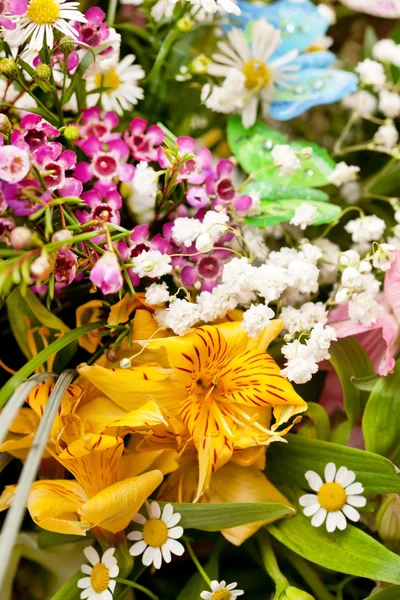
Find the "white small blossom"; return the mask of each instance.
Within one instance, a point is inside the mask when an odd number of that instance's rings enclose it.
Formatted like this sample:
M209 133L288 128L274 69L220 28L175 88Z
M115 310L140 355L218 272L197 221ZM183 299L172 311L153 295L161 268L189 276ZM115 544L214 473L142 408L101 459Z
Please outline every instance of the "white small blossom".
M387 90L382 90L379 95L379 109L385 117L392 118L397 118L400 114L400 96L396 92L392 92Z
M132 268L141 278L146 276L152 278L158 278L172 271L171 257L156 250L144 250L137 256L132 259Z
M291 306L283 307L280 315L284 323L284 325L291 335L298 332L311 330L318 322L325 326L328 320L328 314L325 305L321 302L307 302L298 309Z
M166 303L170 298L170 296L167 284L164 281L160 284L154 283L149 286L146 291L145 296L145 301L150 305L154 306Z
M369 116L375 113L378 106L378 102L376 97L371 93L365 90L360 90L348 96L343 99L342 103L344 107L351 110L355 110L362 116Z
M358 181L350 181L343 184L340 190L342 196L344 200L347 204L353 204L357 203L360 198L362 194L362 187Z
M321 323L317 323L313 329L307 344L308 347L313 349L314 353L314 358L317 363L325 360L329 360L330 356L328 351L332 342L337 340L335 328L329 326L325 326Z
M378 41L377 41L372 50L373 58L381 62L386 63L390 63L395 64L400 61L400 47L391 39L383 39Z
M339 266L343 267L354 266L358 266L359 263L361 258L359 253L355 250L354 249L350 249L346 251L339 254L338 261Z
M319 275L319 271L318 267L304 260L299 259L291 262L288 268L288 280L289 286L296 288L299 291L306 294L311 293L316 293L319 288L318 281Z
M290 224L297 226L304 230L307 226L312 225L314 216L317 212L317 208L309 203L303 203L295 209L295 213L291 220L290 219Z
M208 232L204 232L200 234L196 240L195 246L197 251L202 253L206 253L212 250L214 243L212 238Z
M360 272L356 268L352 267L347 267L342 274L341 283L345 288L352 289L357 289L361 287L363 282L363 278Z
M380 282L372 273L368 273L364 275L363 276L363 290L369 293L373 296L375 297L376 295L380 290L381 283Z
M383 87L386 81L386 77L385 72L383 65L376 61L370 59L366 59L363 61L358 63L355 69L359 76L362 83L373 86L378 89Z
M373 266L377 269L384 271L389 270L391 266L395 259L395 250L394 246L386 243L382 243L375 252L373 256Z
M366 291L359 294L354 294L349 303L349 316L351 320L357 323L360 323L365 326L369 326L375 323L379 315L381 308L374 298L373 295Z
M266 264L259 267L254 273L253 282L255 290L264 298L266 302L272 302L278 300L287 286L287 270L283 267L272 264Z
M384 221L375 215L369 215L371 216L362 217L349 221L345 226L345 230L352 235L353 242L360 243L370 242L379 240L382 236L386 228L385 220Z
M236 308L238 303L236 295L229 284L221 284L216 287L210 292L207 291L201 292L197 298L197 306L201 316L201 320L207 323L225 317L228 312Z
M202 227L203 231L207 233L214 242L218 241L219 238L227 232L227 226L229 222L229 217L227 214L225 209L218 212L216 211L207 211L202 222Z
M357 179L357 175L360 170L359 166L351 166L347 165L343 160L342 162L338 163L335 168L332 172L328 177L329 182L338 187L344 184Z
M150 222L154 214L155 201L157 190L157 172L145 162L140 162L136 167L135 174L130 186L131 192L127 200L127 205L132 212L138 217L139 222L144 223Z
M320 277L319 279L321 284L331 284L336 281L338 269L338 259L340 252L340 247L329 240L325 238L323 238L314 242L320 248L322 255L318 263L319 271L320 269Z
M264 329L270 325L271 320L275 315L274 311L265 304L259 304L257 305L251 304L250 308L243 314L243 327L251 338L256 338Z
M187 301L183 299L174 299L166 310L165 323L169 328L173 330L175 334L181 336L191 331L192 326L201 320L201 315L196 304Z
M229 600L236 600L236 598L243 595L244 591L239 589L235 589L237 586L237 582L235 582L228 584L224 581L219 582L216 580L212 580L210 586L211 592L207 591L202 591L199 597L203 600L214 600L218 598Z
M285 368L281 370L281 374L285 376L290 381L292 381L298 384L302 384L306 383L312 379L312 375L318 371L318 366L311 355L305 356L299 356L301 355L288 359ZM293 344L297 344L297 342L293 342ZM301 344L298 345L306 347Z
M266 244L265 245L264 237L260 229L248 226L244 226L242 230L243 236L256 261L265 262L268 256L269 250Z
M182 244L187 247L190 247L199 235L202 233L203 229L202 223L197 219L186 217L179 217L175 219L174 224L171 231L171 235L174 242L178 244Z
M336 14L333 8L327 4L323 3L319 3L317 7L318 12L328 21L329 25L334 25L336 22Z
M383 146L384 148L391 149L395 148L397 144L399 139L399 135L397 130L395 126L391 124L380 125L373 138L375 143L379 146Z
M279 168L279 175L282 177L287 177L292 175L299 169L301 165L300 161L297 156L296 152L288 145L283 145L277 144L272 149L271 153L275 167Z

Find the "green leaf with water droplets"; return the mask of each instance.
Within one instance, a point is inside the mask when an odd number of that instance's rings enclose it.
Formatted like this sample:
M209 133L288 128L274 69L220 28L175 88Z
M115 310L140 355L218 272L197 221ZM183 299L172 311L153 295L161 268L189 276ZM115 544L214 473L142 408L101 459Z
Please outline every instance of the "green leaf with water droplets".
M323 202L329 202L329 195L320 190L306 187L295 186L291 186L283 184L279 184L274 182L264 180L250 182L243 191L246 194L251 194L251 192L258 192L261 202L265 201L298 200L309 201L311 200Z
M290 221L293 217L297 208L306 201L302 199L289 199L275 202L269 201L262 202L260 209L261 214L254 216L245 218L246 224L257 227L261 227L272 226L281 223ZM307 203L313 205L317 210L313 218L313 224L318 225L330 223L339 218L341 211L340 207L329 203L311 200L306 200Z

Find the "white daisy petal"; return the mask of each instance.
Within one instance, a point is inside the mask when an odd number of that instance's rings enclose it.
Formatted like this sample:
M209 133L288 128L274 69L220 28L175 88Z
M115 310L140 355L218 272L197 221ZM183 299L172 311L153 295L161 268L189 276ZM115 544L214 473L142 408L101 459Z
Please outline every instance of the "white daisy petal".
M354 508L351 506L347 504L345 504L342 509L342 511L347 518L352 521L356 522L360 519L360 515L358 511Z
M299 504L304 507L304 506L308 506L316 503L317 501L317 496L314 494L305 494L299 498Z
M177 525L181 519L181 517L180 513L174 513L167 522L166 520L165 522L168 528L171 528Z
M141 531L132 531L127 535L127 539L134 541L142 540L143 539L143 535Z
M93 594L93 591L90 585L89 587L82 591L80 595L81 600L84 600L88 598Z
M364 492L364 488L360 482L355 482L345 488L346 494L348 495L352 495L361 494Z
M91 581L90 577L86 577L82 578L77 581L77 588L84 589L91 585Z
M337 516L340 511L335 511L333 512L329 512L327 516L326 523L326 529L329 533L334 532L337 526L338 518Z
M173 510L173 506L170 504L166 504L163 509L161 518L167 525L168 527L168 522L171 517L172 517L174 512Z
M160 569L162 564L162 555L161 550L160 548L156 548L154 549L153 560L153 564L156 569Z
M171 539L167 539L169 540L165 543L167 544L170 551L174 554L178 556L182 556L184 554L185 550L184 546L179 542L175 540Z
M203 600L212 600L212 593L207 591L203 591L200 595L200 598Z
M357 495L358 496L348 496L346 500L346 503L352 506L357 507L363 507L366 505L367 501L365 497Z
M327 514L327 511L323 508L321 507L316 513L313 517L311 521L312 526L317 527L321 526L325 519Z
M339 530L343 530L346 528L347 524L346 518L345 518L344 514L340 511L338 511L337 520L337 527Z
M226 583L225 581L221 581L221 583L220 583L216 580L212 580L210 586L212 591L214 592L218 591L224 587Z
M343 481L344 481L348 473L348 471L347 467L343 466L342 466L337 470L335 478L335 482L339 483L339 484L343 485Z
M101 560L102 563L109 567L116 564L116 560L114 556L115 548L108 548L104 553Z
M84 574L89 575L90 575L92 571L92 567L86 564L82 564L84 565L81 565L81 570Z
M326 465L324 473L326 482L333 482L336 474L336 465L332 462L330 462Z
M347 475L340 481L341 485L345 488L354 482L356 478L356 474L353 471L349 470L348 469Z
M87 546L83 551L87 559L93 566L100 562L100 558L97 552L92 546Z
M173 538L174 539L178 539L183 536L184 531L182 527L181 526L177 526L169 530L168 533L169 537Z
M133 556L139 556L147 547L147 543L143 540L141 540L132 545L129 551L129 553Z
M308 483L312 490L318 492L320 488L323 484L323 481L321 477L315 472L310 470L305 473L305 478L307 479Z
M109 588L112 593L114 593L114 592L116 585L116 581L114 580L110 580L109 584Z
M170 563L172 558L171 557L171 553L167 543L165 543L162 547L161 549L163 558L166 563Z
M147 520L142 514L138 513L133 517L132 521L139 524L144 525L147 521Z
M308 517L312 516L319 510L320 506L319 502L317 500L314 504L306 506L303 510L303 514Z
M117 577L119 573L119 569L118 565L114 565L110 567L109 568L109 576L112 578Z
M160 519L161 515L161 509L159 504L155 501L154 501L150 504L151 514L154 519Z
M156 549L149 546L148 546L143 555L142 560L144 566L150 566L153 562L155 554Z
M104 590L100 596L99 600L113 600L112 595L112 594L109 590Z

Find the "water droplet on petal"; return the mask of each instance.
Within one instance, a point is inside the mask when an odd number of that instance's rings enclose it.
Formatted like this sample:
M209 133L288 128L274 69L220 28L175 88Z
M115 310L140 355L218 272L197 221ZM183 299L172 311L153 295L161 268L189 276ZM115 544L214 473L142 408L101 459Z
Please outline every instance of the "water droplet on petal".
M293 34L295 32L296 28L294 24L290 23L286 25L285 28L286 33L291 34Z
M318 90L322 89L325 85L325 81L322 79L317 79L313 84L313 88L317 90Z
M313 169L312 171L311 169L307 171L307 176L312 177L314 174Z

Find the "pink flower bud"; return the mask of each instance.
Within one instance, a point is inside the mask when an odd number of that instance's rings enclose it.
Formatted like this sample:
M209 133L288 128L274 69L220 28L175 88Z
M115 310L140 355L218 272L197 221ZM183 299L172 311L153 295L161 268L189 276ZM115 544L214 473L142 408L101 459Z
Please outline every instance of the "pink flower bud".
M110 251L106 251L94 266L91 272L90 277L91 282L101 290L103 294L117 293L123 285L123 281L118 260L115 254Z
M10 240L11 244L15 250L19 250L27 248L31 246L33 237L31 230L24 226L18 226L13 229L10 234Z
M30 270L33 277L41 280L42 281L47 280L50 275L51 271L51 267L48 258L44 256L40 256L32 262Z
M69 240L72 236L72 232L69 231L69 230L63 229L54 233L52 237L52 242L56 242L65 241ZM69 245L70 244L66 243L59 247L60 250L64 250L68 249Z

